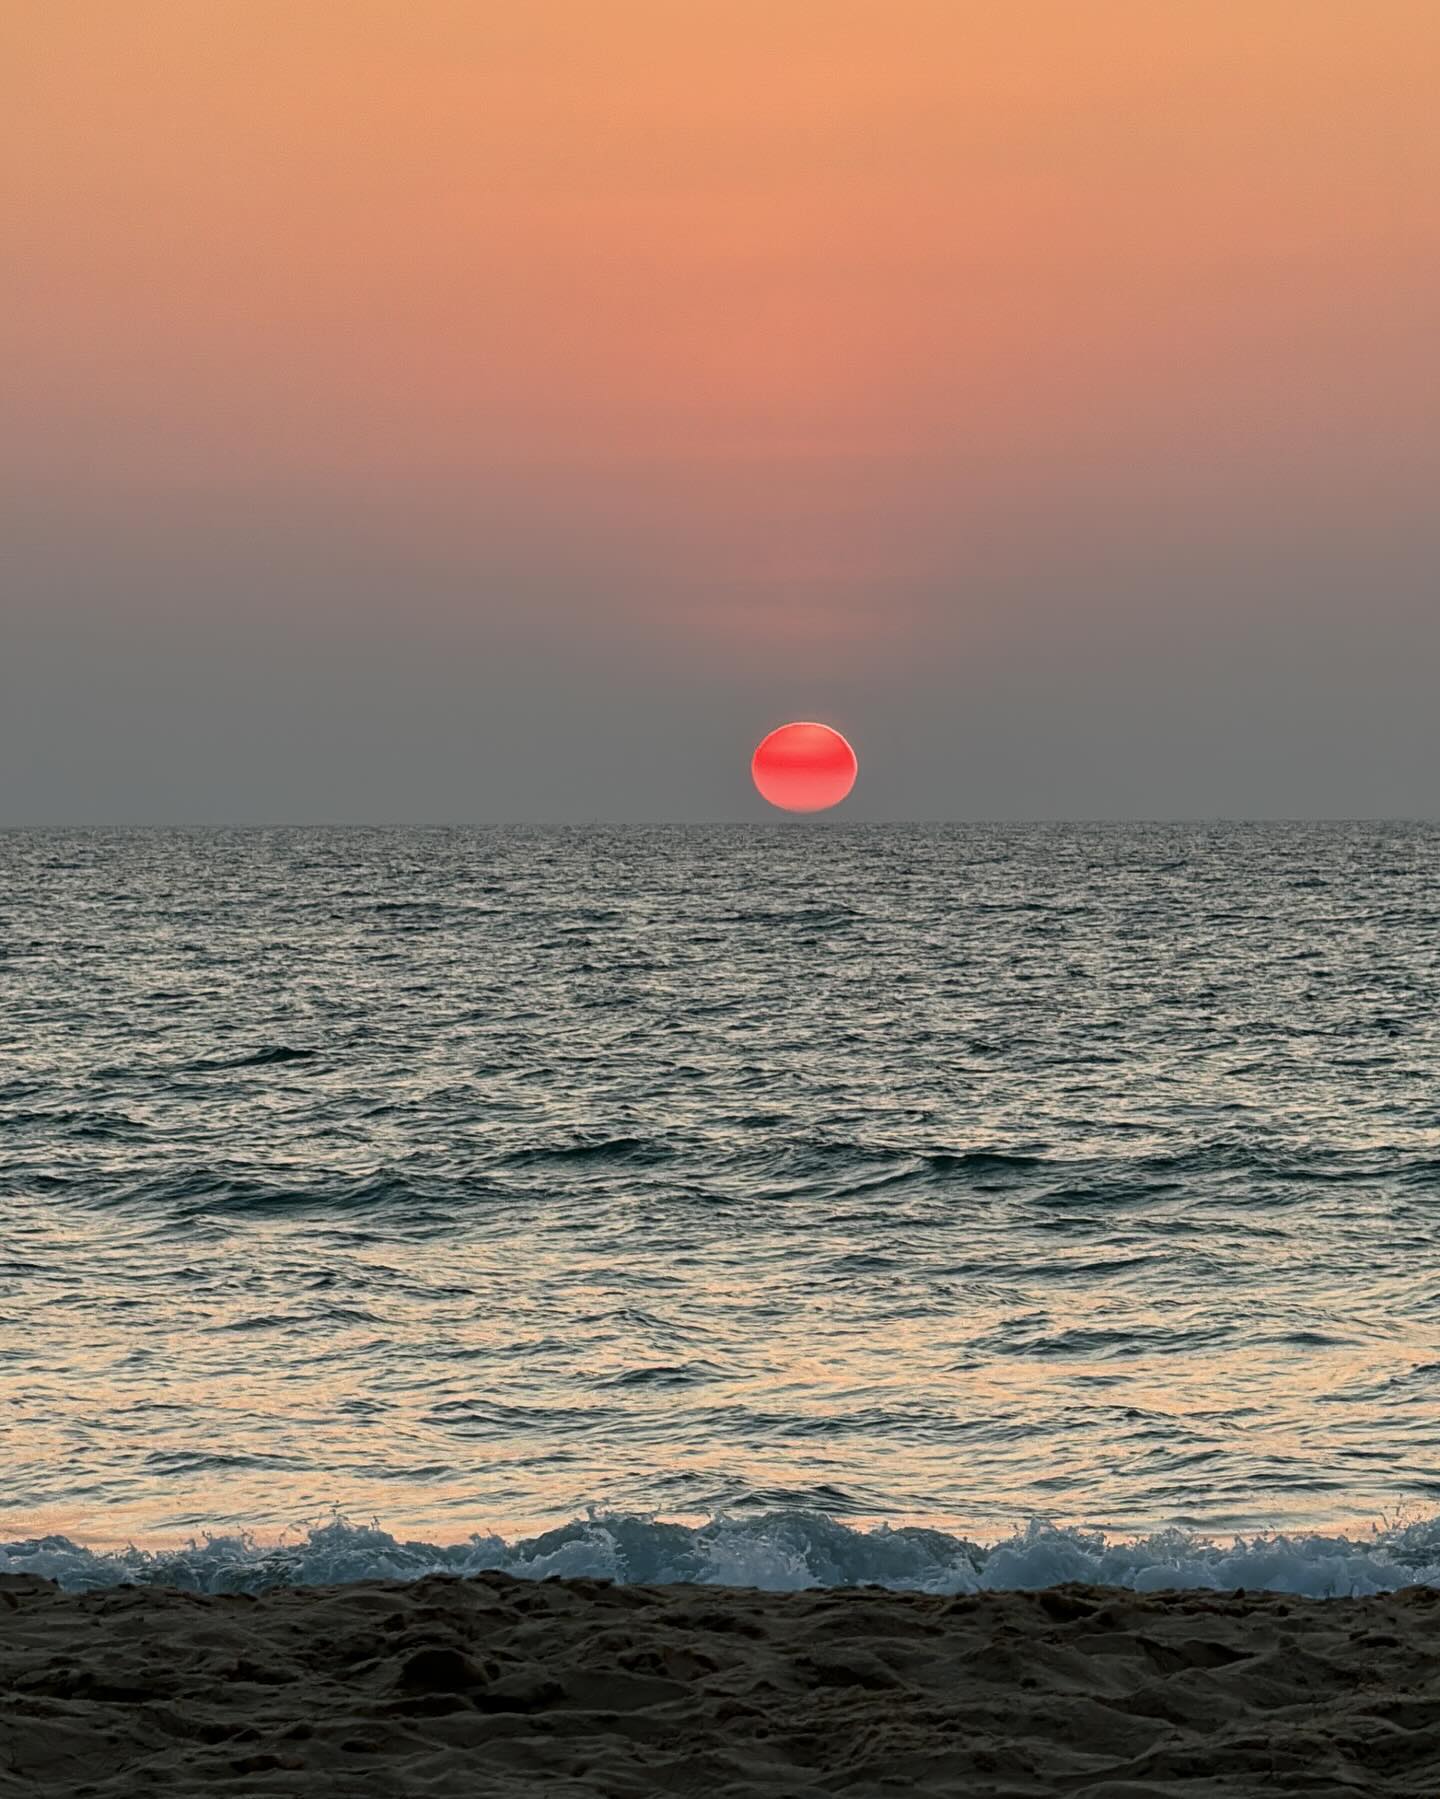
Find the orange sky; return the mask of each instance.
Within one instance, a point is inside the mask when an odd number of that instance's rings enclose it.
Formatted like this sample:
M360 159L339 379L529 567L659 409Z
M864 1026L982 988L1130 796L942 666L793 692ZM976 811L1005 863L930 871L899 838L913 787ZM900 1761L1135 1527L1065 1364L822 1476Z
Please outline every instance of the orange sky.
M825 651L839 666L1000 635L1017 586L1033 597L1029 638L1066 627L1039 597L1036 538L1095 550L1150 533L1175 550L1342 505L1377 532L1430 506L1440 291L1440 9L1430 0L1004 0L7 0L0 0L0 224L4 249L0 470L11 490L68 505L164 507L175 494L222 510L239 496L352 505L430 549L500 534L507 571L562 534L580 565L605 568L606 617L693 650Z

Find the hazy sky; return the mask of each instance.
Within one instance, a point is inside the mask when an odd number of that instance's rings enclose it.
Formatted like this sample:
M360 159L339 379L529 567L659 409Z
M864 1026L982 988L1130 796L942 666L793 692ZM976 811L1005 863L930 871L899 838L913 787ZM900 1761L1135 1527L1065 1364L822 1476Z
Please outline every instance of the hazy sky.
M787 717L821 717L848 733L862 760L850 817L1440 814L1440 7L1435 0L224 0L0 0L0 822L762 817L746 768L754 740Z

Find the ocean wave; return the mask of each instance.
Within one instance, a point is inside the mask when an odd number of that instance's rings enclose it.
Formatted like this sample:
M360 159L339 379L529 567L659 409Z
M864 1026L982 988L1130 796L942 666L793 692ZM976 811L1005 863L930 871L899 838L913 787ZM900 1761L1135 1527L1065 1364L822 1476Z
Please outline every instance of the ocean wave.
M277 1042L231 1058L202 1058L189 1065L192 1072L219 1072L255 1067L263 1067L316 1058L319 1051Z
M587 1161L633 1161L642 1163L659 1162L669 1159L674 1153L671 1148L653 1139L622 1135L613 1137L581 1133L566 1140L520 1148L503 1157L504 1164L511 1167Z
M997 1590L1034 1590L1078 1581L1139 1591L1248 1589L1319 1598L1363 1596L1418 1585L1440 1588L1440 1517L1375 1530L1365 1537L1291 1533L1217 1540L1177 1529L1123 1540L1095 1531L1037 1521L989 1546L927 1526L853 1528L819 1512L792 1510L746 1519L718 1516L696 1527L644 1515L596 1512L528 1539L480 1533L450 1545L398 1538L374 1523L361 1526L338 1515L277 1543L263 1544L247 1533L202 1537L175 1549L96 1551L57 1535L0 1544L0 1574L37 1574L77 1592L126 1584L207 1592L255 1592L269 1588L500 1571L521 1578L588 1577L628 1584L688 1583L782 1591L874 1585L893 1590L945 1595Z

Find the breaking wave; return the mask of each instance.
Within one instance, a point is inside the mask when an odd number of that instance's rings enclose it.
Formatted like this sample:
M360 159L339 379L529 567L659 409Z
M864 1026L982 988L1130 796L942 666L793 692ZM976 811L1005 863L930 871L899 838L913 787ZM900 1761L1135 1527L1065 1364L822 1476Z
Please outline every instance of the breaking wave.
M996 1590L1031 1590L1077 1581L1147 1592L1167 1589L1260 1590L1321 1598L1363 1596L1416 1585L1440 1587L1440 1517L1375 1530L1366 1536L1275 1534L1221 1541L1176 1530L1127 1539L1037 1521L989 1546L936 1529L915 1527L856 1529L816 1512L786 1511L744 1520L720 1516L694 1527L634 1514L596 1513L533 1537L513 1540L479 1532L454 1545L399 1539L376 1524L360 1525L338 1516L271 1545L244 1534L202 1537L175 1549L95 1551L59 1535L0 1544L0 1574L36 1574L81 1591L125 1584L218 1593L443 1574L466 1576L494 1570L521 1578L582 1577L650 1584L679 1582L780 1591L874 1585L894 1590L944 1595Z

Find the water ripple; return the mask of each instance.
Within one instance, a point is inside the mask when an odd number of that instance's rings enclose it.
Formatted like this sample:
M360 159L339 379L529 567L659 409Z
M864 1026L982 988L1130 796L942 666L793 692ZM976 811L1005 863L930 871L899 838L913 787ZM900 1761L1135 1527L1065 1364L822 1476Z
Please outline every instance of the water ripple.
M1440 1260L1434 1230L1440 1185L1440 831L1428 826L1205 826L415 831L15 832L0 834L0 1447L7 1471L6 1517L28 1532L162 1537L199 1518L277 1530L333 1501L416 1532L479 1516L514 1535L603 1507L614 1517L803 1514L806 1567L872 1554L824 1533L818 1512L1000 1533L1030 1515L1132 1531L1332 1529L1440 1497ZM618 1525L598 1558L640 1554L640 1525Z

